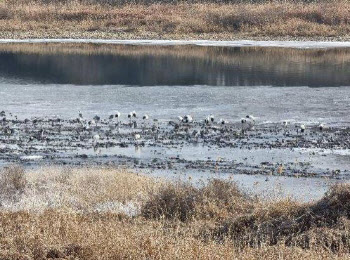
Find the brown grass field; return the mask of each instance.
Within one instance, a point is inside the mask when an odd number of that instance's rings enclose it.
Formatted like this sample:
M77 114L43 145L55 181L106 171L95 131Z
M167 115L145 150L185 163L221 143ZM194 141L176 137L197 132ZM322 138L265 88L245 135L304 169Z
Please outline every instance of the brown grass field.
M187 183L173 183L122 170L107 168L73 168L55 167L24 170L18 166L10 166L0 172L0 259L188 259L348 259L350 255L350 185L333 186L321 200L304 204L288 199L268 201L246 194L239 190L233 181L222 181L214 179L204 186L195 187Z
M220 40L239 39L281 39L350 40L350 1L346 0L313 1L309 2L295 1L261 1L256 3L247 1L226 3L216 3L195 1L189 2L170 2L153 1L149 4L144 1L124 1L113 0L107 1L89 1L21 0L1 0L0 5L0 38L108 38L131 39L212 39Z

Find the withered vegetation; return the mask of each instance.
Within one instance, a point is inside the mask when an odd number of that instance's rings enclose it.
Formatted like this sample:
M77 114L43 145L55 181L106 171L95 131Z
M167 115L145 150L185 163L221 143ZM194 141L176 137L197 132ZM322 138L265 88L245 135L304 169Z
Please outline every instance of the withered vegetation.
M310 203L302 203L289 199L282 199L275 201L266 201L242 192L234 182L214 179L202 186L194 186L188 183L173 183L122 170L107 168L43 168L32 170L24 170L18 166L11 166L1 171L0 250L0 259L118 259L122 258L143 259L259 259L263 258L274 259L347 259L350 255L350 185L334 185L321 200Z

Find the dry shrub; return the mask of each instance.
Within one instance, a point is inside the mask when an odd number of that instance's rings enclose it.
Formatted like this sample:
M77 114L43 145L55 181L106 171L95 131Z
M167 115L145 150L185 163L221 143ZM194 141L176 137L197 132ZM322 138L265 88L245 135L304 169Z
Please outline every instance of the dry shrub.
M3 6L0 2L0 20L10 19L12 16L12 11L8 8L5 6Z
M233 6L224 12L221 12L224 10L214 10L208 14L207 21L218 25L226 30L232 31L235 30L240 30L246 27L255 26L263 26L267 24L274 23L284 18L288 10L284 6L280 5L272 5L266 4L258 6L250 4L242 5Z
M15 199L17 198L24 193L27 183L27 182L24 170L22 167L15 165L11 165L13 166L5 167L0 173L0 196L1 200L6 199Z
M161 218L170 219L178 219L182 221L187 221L192 219L195 214L196 204L200 202L200 194L198 189L186 184L181 184L173 185L169 184L161 189L158 193L152 194L150 199L144 204L141 210L141 214L145 217L148 218L163 219Z
M126 199L135 201L139 200L144 201L141 215L126 217L112 211L100 212L70 208L52 208L39 212L15 210L6 211L3 207L0 211L0 259L43 259L60 257L64 259L266 259L349 259L350 243L350 185L333 186L320 202L303 204L287 199L274 202L266 202L250 198L239 190L232 181L212 180L204 187L194 187L188 184L160 184L148 177L115 170L116 169L92 168L39 169L34 172L27 172L26 196L30 196L27 190L34 189L36 194L43 190L43 186L58 190L85 202L89 193L91 197L89 203L81 203L82 207L91 207L95 202Z
M187 221L195 219L217 219L239 214L245 213L252 208L252 201L245 194L238 190L238 188L234 182L213 179L205 186L201 188L196 188L188 184L180 183L173 185L171 184L164 187L156 193L150 195L150 199L144 204L141 211L143 216L147 218L163 219L177 219L181 221Z
M289 200L281 201L266 205L256 207L252 214L239 216L230 220L225 220L213 233L216 238L221 240L228 237L234 241L237 246L241 247L250 246L255 247L265 245L271 246L276 245L281 242L288 246L300 246L304 248L313 248L320 247L335 252L350 252L350 185L337 185L332 187L325 197L316 203L312 204L302 205Z

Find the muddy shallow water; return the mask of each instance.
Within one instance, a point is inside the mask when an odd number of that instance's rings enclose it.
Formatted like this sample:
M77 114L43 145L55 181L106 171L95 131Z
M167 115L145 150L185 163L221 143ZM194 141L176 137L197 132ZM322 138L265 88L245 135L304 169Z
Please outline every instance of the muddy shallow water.
M16 162L29 166L48 164L80 165L95 164L106 164L133 169L151 174L186 179L191 177L191 181L205 180L210 177L233 178L246 188L262 194L269 190L275 192L277 185L280 194L307 200L320 197L330 183L349 180L350 173L350 49L304 49L282 48L183 46L169 46L79 45L57 44L4 44L0 46L0 108L6 112L1 115L0 150L0 159L3 164ZM247 115L255 115L254 126L247 127L240 122ZM180 122L177 117L191 114L194 121L189 123ZM214 115L214 122L205 123L204 119L209 115ZM138 117L130 119L126 116L132 111L136 111ZM97 114L101 119L93 124L87 124ZM120 119L110 118L117 110L121 112ZM307 129L302 134L300 128L303 123ZM145 113L150 117L146 120L141 119ZM326 127L322 130L318 129L321 123ZM226 120L225 124L220 124L220 119Z

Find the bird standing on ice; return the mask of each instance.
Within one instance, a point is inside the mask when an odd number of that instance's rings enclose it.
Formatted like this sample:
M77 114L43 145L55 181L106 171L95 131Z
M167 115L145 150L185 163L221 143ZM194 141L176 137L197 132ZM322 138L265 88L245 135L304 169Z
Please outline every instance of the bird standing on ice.
M139 134L135 134L134 136L135 146L139 146L139 140L141 139L141 135Z
M216 118L212 115L211 115L208 117L211 123L214 123L215 119Z
M221 125L224 125L228 124L228 121L223 119L219 119L221 120L219 121Z
M137 126L136 120L137 116L137 115L135 111L133 111L129 113L128 116L131 128L133 126L135 129Z
M249 130L253 129L253 128L255 124L255 117L252 116L252 115L248 115L244 118L241 118L242 130L243 133L245 130Z
M119 122L119 120L121 116L121 114L118 110L117 112L116 110L115 117L117 121L118 124Z
M131 122L133 115L131 111L128 115L128 117L131 125Z
M81 111L79 111L79 118L78 119L83 128L85 127L83 115Z
M325 130L328 128L327 125L326 125L322 123L318 126L318 127L320 131L324 131Z
M97 146L100 139L100 138L99 134L95 134L93 137L93 146L96 147Z
M255 117L251 115L247 115L246 118L250 120L253 124L255 124L256 118Z
M189 123L193 122L193 117L190 115L185 115L183 119L184 124L185 123Z
M100 121L101 118L97 115L96 114L93 118L94 122L95 120L95 125L97 125Z
M149 117L146 113L142 118L143 119L142 130L144 132L146 127L146 123L149 119Z
M216 118L212 115L210 115L206 117L204 121L206 125L208 125L212 123L214 123L215 119Z

